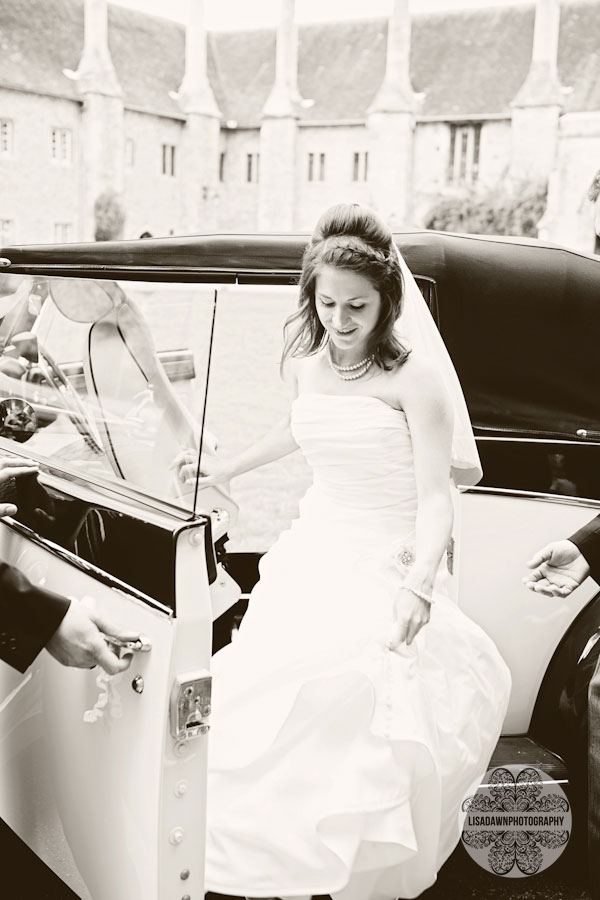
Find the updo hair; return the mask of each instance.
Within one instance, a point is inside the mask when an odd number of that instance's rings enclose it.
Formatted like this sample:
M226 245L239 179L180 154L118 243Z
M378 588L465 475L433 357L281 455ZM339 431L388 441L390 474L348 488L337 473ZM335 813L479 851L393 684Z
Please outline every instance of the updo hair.
M284 323L284 346L281 363L282 367L289 357L302 357L313 355L327 344L328 335L317 314L315 300L316 278L323 266L331 266L356 272L366 276L380 295L381 303L379 319L368 340L367 355L373 354L375 361L380 368L388 371L401 365L410 353L393 331L394 325L402 311L404 290L402 274L391 231L379 216L369 208L355 204L336 204L324 212L319 219L304 253L300 280L298 309Z

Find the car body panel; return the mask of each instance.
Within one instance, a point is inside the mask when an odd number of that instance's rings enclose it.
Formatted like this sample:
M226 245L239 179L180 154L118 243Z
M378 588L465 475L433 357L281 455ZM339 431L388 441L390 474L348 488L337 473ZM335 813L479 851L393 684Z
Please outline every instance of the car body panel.
M600 511L600 502L564 499L561 503L554 497L475 487L460 494L460 551L457 593L461 609L491 636L511 670L512 686L510 701L503 729L505 735L527 733L542 680L560 640L597 591L595 583L589 580L570 598L553 598L529 591L520 579L528 572L525 562L550 541L571 534Z

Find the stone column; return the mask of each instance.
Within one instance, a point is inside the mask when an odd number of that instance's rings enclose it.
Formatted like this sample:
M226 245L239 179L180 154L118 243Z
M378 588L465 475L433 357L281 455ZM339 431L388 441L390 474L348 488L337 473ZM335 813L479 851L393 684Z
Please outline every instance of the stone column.
M260 165L258 215L258 230L291 230L294 226L296 199L296 154L298 113L297 109L296 32L294 20L295 0L281 0L281 16L277 34L275 83L263 110L260 134Z
M555 167L560 113L564 102L564 90L560 84L557 71L557 61L560 15L560 5L558 0L537 0L536 4L534 33L531 63L527 77L512 103L512 119L511 128L512 136L510 173L515 180L547 180Z
M108 43L107 0L85 0L84 15L84 47L76 75L78 88L83 100L80 140L80 239L93 241L95 234L94 204L100 195L111 195L114 203L122 206L122 197L124 184L124 118L123 97L110 54Z
M412 179L415 114L418 99L412 88L410 78L410 54L411 26L408 0L394 0L393 10L388 25L386 68L383 82L368 112L367 125L369 136L369 175L371 202L383 217L394 226L400 226L410 221L412 202Z
M593 190L591 185L598 167L598 149L600 145L600 117L596 111L571 113L561 115L556 163L549 179L546 211L538 227L538 237L588 253L596 252L596 232L600 232L600 202L597 197L595 183Z
M182 139L182 159L181 174L183 219L182 230L189 232L209 232L217 230L219 148L221 113L217 105L208 77L207 54L207 36L204 24L204 0L189 0L189 12L185 50L185 72L179 91L179 102L187 117Z

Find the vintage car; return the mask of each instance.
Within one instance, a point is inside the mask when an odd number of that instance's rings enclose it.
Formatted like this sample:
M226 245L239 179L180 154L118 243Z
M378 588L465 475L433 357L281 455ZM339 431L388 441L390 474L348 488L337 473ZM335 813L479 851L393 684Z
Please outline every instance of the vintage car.
M36 459L40 477L23 476L13 486L19 513L0 522L0 558L18 567L32 581L77 599L140 634L129 670L106 683L98 671L67 669L43 651L25 674L0 663L0 815L7 827L79 897L97 900L160 900L202 897L206 752L210 723L210 653L232 638L258 574L257 561L291 519L310 476L299 453L249 474L225 488L182 489L171 464L183 447L207 454L235 452L264 433L289 402L278 369L283 321L295 305L305 235L213 235L92 244L6 247L0 253L0 450ZM453 593L460 606L492 636L512 671L513 691L494 764L533 764L569 787L577 820L584 818L587 687L600 650L600 593L590 578L567 600L531 593L522 583L526 560L545 543L568 535L600 511L600 396L596 353L600 343L600 259L526 240L414 232L395 235L457 366L472 417L485 473L481 483L458 494L455 534L447 555Z

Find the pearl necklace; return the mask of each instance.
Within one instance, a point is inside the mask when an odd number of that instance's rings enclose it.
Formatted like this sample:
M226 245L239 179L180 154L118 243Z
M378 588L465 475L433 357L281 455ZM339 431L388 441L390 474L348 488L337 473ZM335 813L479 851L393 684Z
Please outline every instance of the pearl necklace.
M348 366L341 366L334 363L331 354L330 348L328 348L328 359L330 367L336 376L341 379L347 381L359 379L365 375L370 369L374 361L373 353L354 365Z

